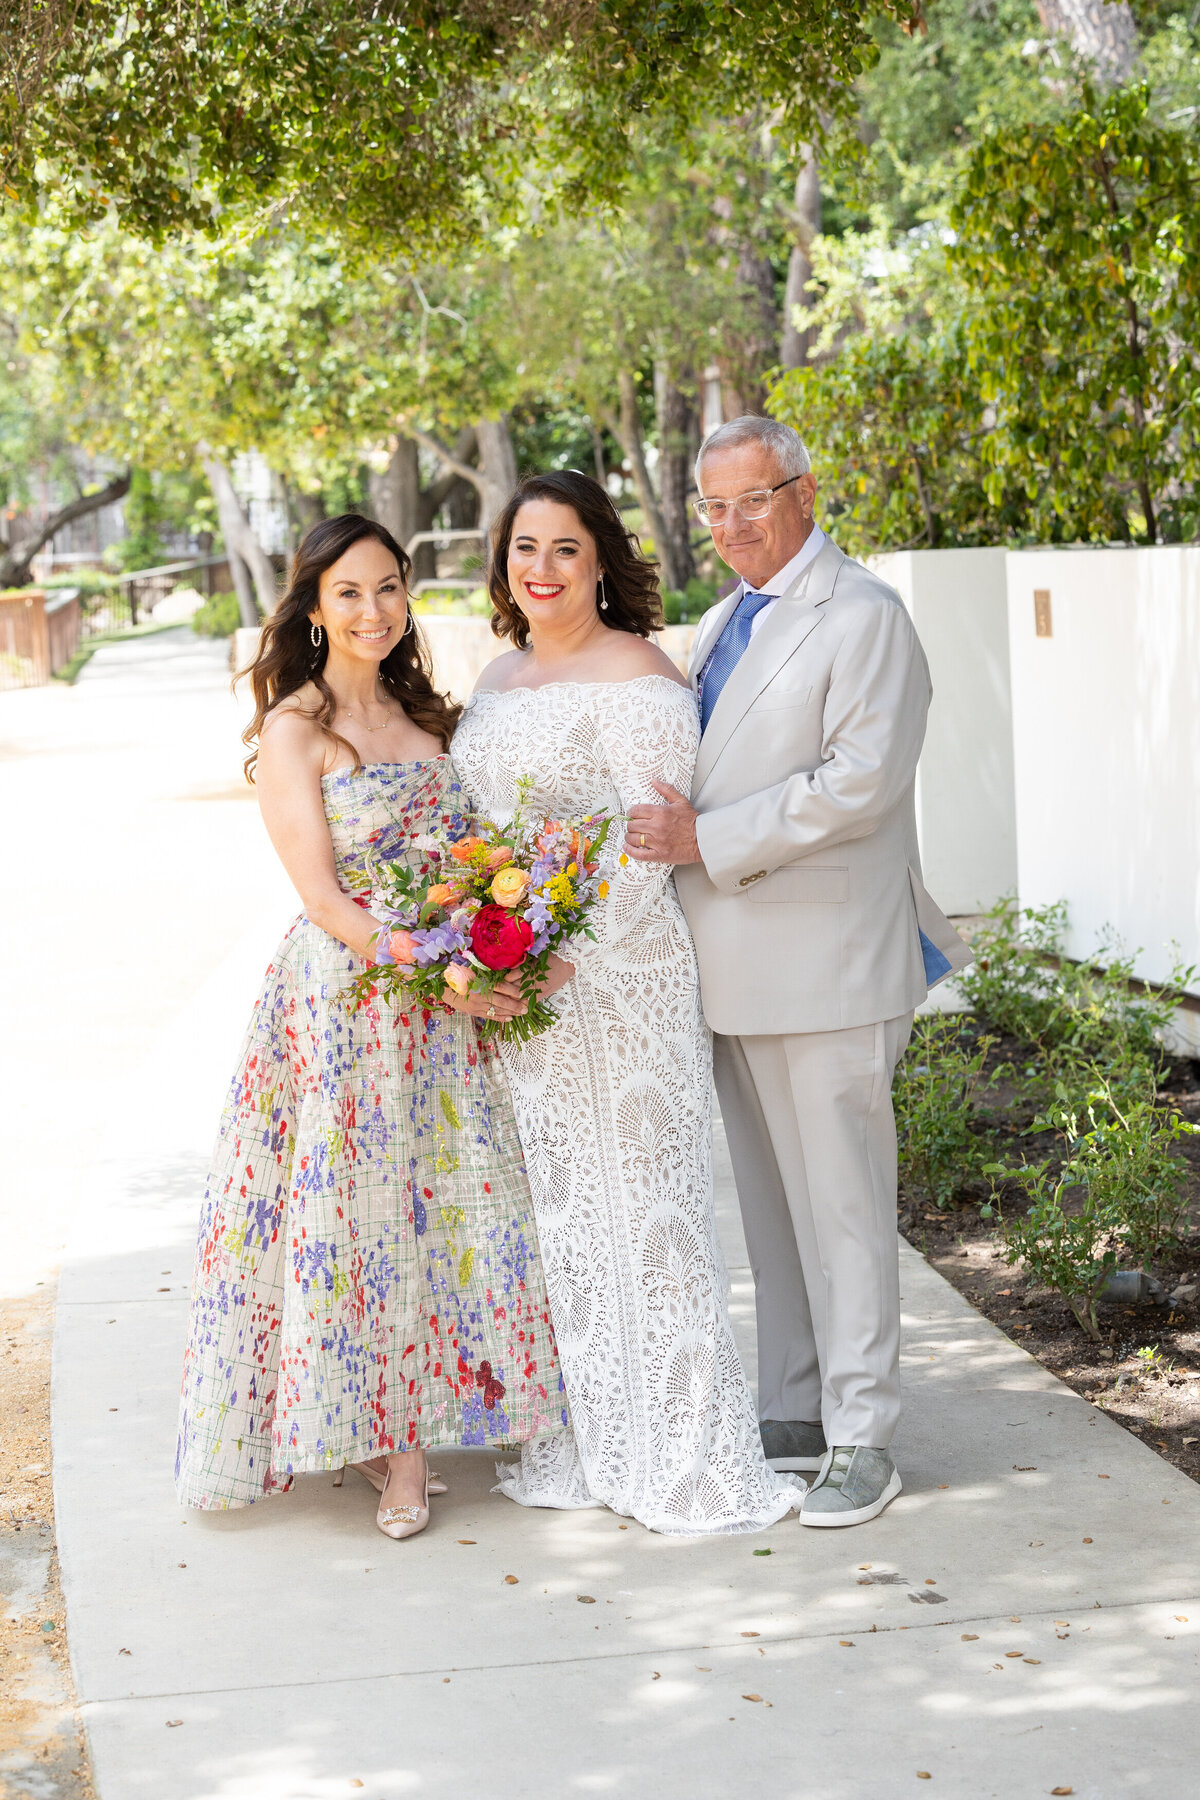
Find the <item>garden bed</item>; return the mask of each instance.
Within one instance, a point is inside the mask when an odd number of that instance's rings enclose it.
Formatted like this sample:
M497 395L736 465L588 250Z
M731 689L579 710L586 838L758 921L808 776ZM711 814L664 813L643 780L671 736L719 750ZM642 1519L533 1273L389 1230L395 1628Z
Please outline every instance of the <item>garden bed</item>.
M973 1010L920 1020L895 1084L901 1167L900 1231L963 1296L1054 1374L1190 1477L1200 1483L1200 1061L1167 1057L1160 1046L1172 1009L1170 997L1148 996L1130 982L1128 964L1115 957L1104 970L1065 963L1055 954L1062 912L1034 916L1031 945L1017 938L1032 922L1012 908L998 908L976 941L977 965L961 984ZM1132 1304L1096 1292L1112 1270L1145 1271L1159 1291Z

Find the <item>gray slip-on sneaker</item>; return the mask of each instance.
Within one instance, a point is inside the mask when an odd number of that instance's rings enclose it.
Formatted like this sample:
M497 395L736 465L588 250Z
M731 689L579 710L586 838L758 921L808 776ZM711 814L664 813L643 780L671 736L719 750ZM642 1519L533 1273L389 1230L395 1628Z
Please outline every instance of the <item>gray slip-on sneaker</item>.
M764 1420L759 1424L764 1455L770 1467L777 1472L797 1471L814 1472L819 1470L828 1448L821 1424L798 1421Z
M868 1447L832 1446L826 1454L817 1479L805 1493L800 1512L800 1522L805 1525L828 1528L854 1525L875 1518L902 1491L902 1483L888 1450Z

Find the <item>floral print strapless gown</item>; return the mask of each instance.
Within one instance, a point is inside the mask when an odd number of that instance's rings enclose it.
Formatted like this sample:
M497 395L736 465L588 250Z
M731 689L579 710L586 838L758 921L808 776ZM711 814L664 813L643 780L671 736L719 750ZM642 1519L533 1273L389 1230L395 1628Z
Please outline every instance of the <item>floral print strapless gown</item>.
M414 1446L513 1444L566 1427L566 1411L522 1153L503 1072L471 1020L439 1009L402 1011L374 1000L356 1011L341 996L363 962L303 916L290 929L267 972L225 1107L201 1218L182 1391L176 1479L180 1502L201 1508L235 1508L291 1486L295 1475ZM459 827L460 792L447 756L423 762L373 765L324 777L324 801L342 887L366 902L372 852L400 859L415 834Z

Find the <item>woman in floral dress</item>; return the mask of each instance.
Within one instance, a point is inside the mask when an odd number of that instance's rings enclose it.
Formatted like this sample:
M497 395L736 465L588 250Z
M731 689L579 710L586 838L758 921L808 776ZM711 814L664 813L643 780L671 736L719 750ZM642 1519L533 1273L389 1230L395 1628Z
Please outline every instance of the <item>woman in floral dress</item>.
M266 627L251 677L258 711L247 733L266 828L305 905L268 970L226 1104L201 1220L184 1374L176 1473L179 1500L190 1506L231 1509L290 1487L296 1474L356 1465L381 1494L378 1522L389 1537L411 1536L428 1522L426 1450L443 1445L510 1445L565 1428L566 1412L522 1154L503 1073L470 1015L510 1016L521 1004L513 995L447 997L447 1010L400 1011L372 1000L357 1010L343 997L350 982L379 951L370 904L372 858L421 860L416 840L431 830L459 831L462 796L446 750L459 710L436 692L406 596L408 557L381 526L350 514L315 526L299 548L289 589Z

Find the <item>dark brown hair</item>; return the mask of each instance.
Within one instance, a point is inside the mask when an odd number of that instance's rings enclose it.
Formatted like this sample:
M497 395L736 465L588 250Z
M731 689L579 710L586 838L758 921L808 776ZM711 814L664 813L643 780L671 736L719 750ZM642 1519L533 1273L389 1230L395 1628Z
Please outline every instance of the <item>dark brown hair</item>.
M517 512L529 501L548 500L571 507L595 543L603 574L603 596L608 606L598 614L604 625L646 638L663 625L657 563L643 555L637 537L628 530L610 496L596 480L574 470L525 475L492 526L488 589L493 604L492 629L498 637L510 637L519 649L529 642L529 624L508 587L507 560ZM602 596L597 583L597 605Z
M252 750L244 765L247 779L252 781L263 723L282 701L311 682L321 695L321 704L311 716L326 736L349 751L356 767L362 766L356 750L332 728L335 701L323 673L328 654L328 634L318 647L312 644L310 614L318 606L320 577L355 543L372 538L395 557L406 589L411 570L411 559L384 526L359 514L344 514L318 522L305 534L296 553L288 586L262 630L259 649L248 671L257 710L242 739ZM462 708L433 687L431 657L410 608L407 625L398 644L379 665L379 677L387 693L399 701L409 719L448 746Z

